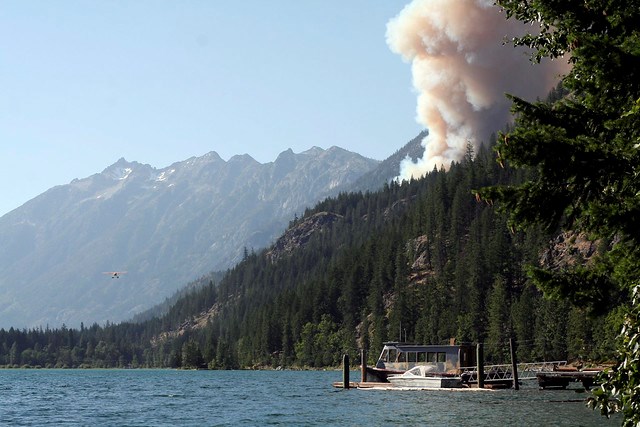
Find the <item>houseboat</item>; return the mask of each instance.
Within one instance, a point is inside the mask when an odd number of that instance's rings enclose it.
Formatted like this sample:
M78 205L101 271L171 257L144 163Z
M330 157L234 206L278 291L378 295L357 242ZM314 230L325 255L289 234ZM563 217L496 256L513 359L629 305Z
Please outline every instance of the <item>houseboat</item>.
M427 366L429 374L442 374L439 376L460 376L462 367L475 366L475 347L468 345L422 345L394 342L386 342L375 366L366 366L366 382L389 382L388 376L402 374L417 366Z

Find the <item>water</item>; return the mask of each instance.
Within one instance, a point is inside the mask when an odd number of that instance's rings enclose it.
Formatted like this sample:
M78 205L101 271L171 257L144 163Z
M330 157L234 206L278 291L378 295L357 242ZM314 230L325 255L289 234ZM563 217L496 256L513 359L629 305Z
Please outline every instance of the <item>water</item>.
M593 426L620 425L620 418L608 420L573 399L584 399L585 395L574 390L540 391L534 382L529 382L519 390L450 392L446 391L412 391L344 390L332 388L332 381L341 381L341 371L187 371L165 370L0 370L0 424L46 426L81 425L140 426L178 425L182 426L267 425L319 425L371 426L394 425L456 426L501 425L530 426Z

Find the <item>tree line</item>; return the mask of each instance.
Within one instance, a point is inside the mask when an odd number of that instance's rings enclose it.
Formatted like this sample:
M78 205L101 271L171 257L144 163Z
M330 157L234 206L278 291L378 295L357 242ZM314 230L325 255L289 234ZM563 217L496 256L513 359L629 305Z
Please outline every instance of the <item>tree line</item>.
M593 317L585 309L560 301L547 300L525 273L525 266L538 263L553 234L540 229L509 232L507 217L474 197L472 190L490 185L521 183L527 174L499 166L490 148L481 148L476 154L470 147L464 160L451 165L448 171L435 170L422 179L404 183L391 182L378 192L346 193L323 201L291 222L290 228L319 212L335 213L341 219L315 231L305 244L276 262L263 251L245 251L245 258L219 280L204 276L164 314L144 321L60 329L0 330L0 366L81 367L203 367L222 369L261 367L315 367L338 366L342 353L351 353L354 358L360 348L367 348L372 363L385 341L398 340L435 344L454 338L459 342L484 342L488 360L498 363L505 361L509 337L517 341L520 360L558 360L562 359L603 360L613 355L615 331L622 319L616 309Z

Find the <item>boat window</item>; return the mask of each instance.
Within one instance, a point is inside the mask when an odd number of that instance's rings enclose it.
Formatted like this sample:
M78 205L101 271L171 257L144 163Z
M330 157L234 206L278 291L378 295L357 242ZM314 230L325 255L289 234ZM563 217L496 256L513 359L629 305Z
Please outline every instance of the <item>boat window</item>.
M432 352L428 352L427 355L427 362L434 363L436 362L436 353Z
M406 360L406 353L402 352L399 352L398 357L398 362L405 362Z
M446 362L446 353L444 352L438 352L437 355L437 362L443 363Z
M380 356L379 360L386 362L390 361L389 360L388 358L389 354L389 351L386 349L385 348Z
M391 362L395 362L397 357L397 350L395 349L390 349L389 352L387 361Z
M416 362L417 360L417 353L415 352L409 352L408 355L408 362Z
M456 368L460 367L458 356L457 354L449 354L449 358L447 362L446 363L452 368Z
M416 361L421 362L426 362L427 360L427 353L425 352L419 352L421 353L417 353L418 360Z
M471 350L467 349L464 349L466 350L460 352L462 360L461 361L461 366L466 366L464 367L473 366L475 363L475 359L474 355Z

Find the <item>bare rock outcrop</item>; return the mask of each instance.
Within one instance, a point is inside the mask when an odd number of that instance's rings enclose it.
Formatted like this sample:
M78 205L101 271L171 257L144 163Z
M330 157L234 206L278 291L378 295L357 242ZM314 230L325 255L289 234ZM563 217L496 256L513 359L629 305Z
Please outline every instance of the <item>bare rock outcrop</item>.
M287 256L297 249L305 245L314 234L323 232L331 227L335 222L343 219L343 216L335 213L327 212L319 212L309 217L299 221L298 223L288 229L275 243L267 253L267 257L271 262L275 262L284 256Z

